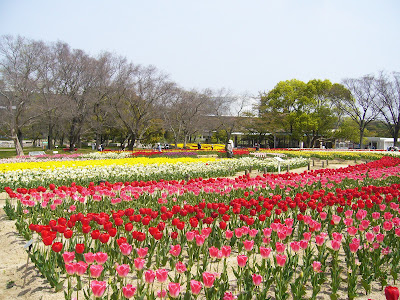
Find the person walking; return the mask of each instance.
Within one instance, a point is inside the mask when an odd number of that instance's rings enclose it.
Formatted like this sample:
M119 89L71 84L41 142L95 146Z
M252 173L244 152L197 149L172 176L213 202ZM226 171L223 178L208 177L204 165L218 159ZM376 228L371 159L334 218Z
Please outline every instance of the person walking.
M229 140L225 148L226 148L227 156L228 158L232 158L233 156L233 141L231 140Z

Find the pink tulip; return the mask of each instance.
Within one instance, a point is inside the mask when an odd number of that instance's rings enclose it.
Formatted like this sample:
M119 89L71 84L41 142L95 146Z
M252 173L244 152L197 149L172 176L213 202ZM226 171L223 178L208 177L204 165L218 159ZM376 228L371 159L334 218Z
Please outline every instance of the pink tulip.
M134 287L130 284L127 285L122 288L122 289L124 297L129 298L133 297L135 293L136 289L136 287Z
M226 230L225 232L225 236L227 239L231 239L233 236L233 232L229 230Z
M374 220L378 220L380 217L380 213L378 212L374 212L372 213L372 217Z
M272 233L272 228L264 228L263 231L264 237L270 237Z
M353 214L353 210L346 210L348 211L344 211L346 212L344 213L346 218L350 218Z
M311 232L307 232L303 233L304 240L309 241L311 238Z
M287 255L276 255L276 261L277 265L283 267L285 265L287 257L285 256Z
M291 246L292 251L297 252L300 250L300 243L295 241L290 243L290 248Z
M239 267L245 267L246 263L247 263L248 257L245 255L238 255L237 258L237 260Z
M136 269L139 270L143 269L145 262L145 260L139 257L139 258L134 259L134 264Z
M332 235L334 239L335 240L341 242L341 241L343 237L343 236L342 234L337 232L333 232Z
M320 215L321 220L326 220L327 216L327 213L325 212L321 212Z
M128 274L130 270L130 268L128 264L124 264L120 265L117 264L116 269L117 272L120 277L126 277Z
M202 287L202 283L198 281L194 280L191 280L190 283L191 290L192 294L197 295L200 293Z
M358 230L356 229L358 228L353 227L349 227L348 226L347 231L350 236L355 236Z
M354 220L351 218L347 218L343 221L346 226L348 226L348 227L353 225Z
M196 245L199 246L203 245L205 241L205 238L207 238L203 235L196 235L195 237L196 241Z
M70 263L74 260L75 256L75 252L64 252L62 255L63 258L65 263Z
M236 297L231 293L233 292L225 292L224 295L223 300L233 300L237 298L238 297Z
M336 251L340 249L341 244L342 243L336 240L331 240L331 245L332 249Z
M367 233L366 231L365 236L368 242L370 242L370 243L374 241L375 237L374 233L368 232Z
M122 254L126 256L130 255L130 254L132 251L132 245L131 245L127 243L122 243L119 247Z
M264 247L260 246L259 248L261 256L263 257L261 258L268 258L272 250L271 248Z
M235 230L235 234L237 238L241 238L243 234L243 229L241 228L236 228Z
M222 252L223 257L228 258L230 256L231 252L231 246L222 246L221 250Z
M171 297L176 298L178 297L181 290L181 287L179 283L170 282L168 285L168 287L169 293Z
M376 239L378 243L382 243L384 239L385 235L384 237L384 234L380 233L376 235Z
M137 253L140 258L145 258L148 252L148 247L144 247L146 248L140 248L136 249Z
M286 245L282 243L278 242L277 241L275 245L277 253L281 254L284 253Z
M205 287L207 288L211 288L213 285L216 277L214 273L206 272L204 272L202 276L203 276L203 282Z
M188 241L192 241L195 237L195 233L193 231L189 231L186 233L186 237Z
M312 264L312 265L314 272L318 273L322 272L321 269L322 265L321 262L317 261L314 261Z
M186 265L180 261L176 263L175 267L178 273L183 273L187 271Z
M253 238L257 235L258 231L257 229L253 229L249 230L249 236L253 237Z
M386 231L390 231L393 227L393 223L389 221L385 221L383 224L383 229Z
M157 291L157 297L160 298L165 298L167 294L167 291L165 290L161 290Z
M76 271L76 264L74 263L66 263L65 266L67 274L72 275L74 275Z
M103 264L107 261L108 257L107 253L101 252L97 252L95 255L95 259L97 263L102 264Z
M155 278L156 274L153 270L146 270L144 274L146 283L153 283Z
M218 254L219 249L213 246L209 248L209 251L210 257L215 258L219 255Z
M300 248L304 250L307 249L308 245L308 241L306 240L301 240L300 243Z
M181 251L181 247L178 243L177 245L171 245L171 250L169 252L172 256L176 257L179 256L179 255Z
M106 287L106 282L104 281L91 281L91 283L90 283L92 291L95 297L99 297L100 298L104 294Z
M243 242L245 250L247 251L251 251L253 248L254 244L254 240L246 240Z
M336 225L338 225L341 219L341 217L336 215L332 215L332 222Z
M252 277L254 285L259 286L261 284L262 280L262 276L257 274L253 274Z
M79 262L75 264L76 272L76 274L80 276L85 274L87 270L88 266L88 264L82 261L79 261Z
M373 232L375 233L379 233L380 231L380 226L378 225L374 227L373 228Z
M85 253L84 256L86 263L91 264L95 261L96 255L91 252L87 252L89 253Z
M90 271L91 277L96 278L100 277L103 270L103 266L101 265L91 265L90 267Z
M315 241L318 246L322 246L324 244L325 240L326 239L322 236L320 235L316 235L318 236L315 236Z
M156 272L156 277L159 282L165 282L167 279L168 275L168 271L165 269L158 269Z

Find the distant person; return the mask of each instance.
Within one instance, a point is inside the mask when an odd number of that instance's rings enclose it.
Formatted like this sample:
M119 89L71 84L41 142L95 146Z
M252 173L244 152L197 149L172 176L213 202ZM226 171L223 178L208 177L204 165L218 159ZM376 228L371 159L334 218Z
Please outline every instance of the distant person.
M255 145L256 151L259 151L260 147L260 146L257 142Z
M162 150L161 145L160 143L159 143L158 142L157 147L158 151L161 152L162 152L161 148Z
M201 146L200 141L197 145L199 151L200 149L201 151Z
M234 157L233 156L233 141L231 140L229 140L225 148L227 153L227 157L230 158Z
M214 150L214 147L212 143L211 146L211 150Z

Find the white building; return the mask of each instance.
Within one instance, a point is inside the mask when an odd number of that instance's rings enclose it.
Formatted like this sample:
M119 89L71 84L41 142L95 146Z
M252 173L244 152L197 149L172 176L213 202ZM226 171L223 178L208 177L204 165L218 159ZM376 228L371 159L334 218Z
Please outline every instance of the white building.
M374 137L367 137L368 143L369 148L387 150L388 148L389 147L394 145L393 140L393 138ZM399 145L400 143L400 139L398 139Z

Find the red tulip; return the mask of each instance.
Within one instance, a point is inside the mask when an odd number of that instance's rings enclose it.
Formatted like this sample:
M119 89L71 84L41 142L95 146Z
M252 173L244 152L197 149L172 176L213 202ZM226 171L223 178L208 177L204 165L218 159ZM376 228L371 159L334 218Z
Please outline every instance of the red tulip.
M386 286L385 289L385 294L386 300L398 300L399 298L399 289L396 287L390 286Z
M85 249L85 245L83 244L76 244L75 251L75 252L79 254L83 253Z
M61 251L63 247L63 244L60 242L56 242L52 245L52 249L54 252L58 252L57 253Z

